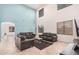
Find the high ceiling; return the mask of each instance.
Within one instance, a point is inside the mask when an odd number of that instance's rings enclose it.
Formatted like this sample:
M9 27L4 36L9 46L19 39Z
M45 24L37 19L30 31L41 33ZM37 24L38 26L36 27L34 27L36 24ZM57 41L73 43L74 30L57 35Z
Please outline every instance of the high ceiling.
M28 4L26 5L34 9L37 9L45 5L46 4Z

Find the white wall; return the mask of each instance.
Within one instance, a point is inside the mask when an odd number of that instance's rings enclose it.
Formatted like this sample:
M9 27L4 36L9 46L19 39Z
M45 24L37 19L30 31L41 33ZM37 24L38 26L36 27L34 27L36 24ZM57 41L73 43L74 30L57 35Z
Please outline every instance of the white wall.
M57 5L45 5L45 6L41 7L40 9L37 10L37 25L39 24L39 25L43 25L44 26L44 32L52 32L52 33L56 33L56 19L55 18L56 18L56 12L57 12L57 8L56 7ZM41 8L44 8L44 16L43 17L40 17L40 18L38 17L38 12ZM37 27L39 27L37 26ZM38 30L38 29L37 29ZM37 31L38 32L38 31Z
M76 38L77 38L76 35L76 31L74 21L74 17L78 22L79 18L79 5L74 5L67 7L56 12L58 13L57 16L57 22L65 21L69 20L73 20L73 35L58 35L58 39L62 41L69 42L73 42L73 39Z
M65 21L69 20L74 20L74 17L79 23L78 19L79 21L79 5L72 5L63 9L59 10L57 10L57 5L53 4L55 5L47 5L43 6L44 10L44 16L40 18L38 16L38 12L39 8L37 11L37 25L40 24L44 25L44 31L47 32L57 33L57 24L56 23L58 22ZM75 28L74 21L73 22L73 35L58 35L58 40L60 41L69 42L73 42L73 39L76 38L76 32ZM42 8L41 6L40 10ZM38 30L38 29L37 28L37 30Z

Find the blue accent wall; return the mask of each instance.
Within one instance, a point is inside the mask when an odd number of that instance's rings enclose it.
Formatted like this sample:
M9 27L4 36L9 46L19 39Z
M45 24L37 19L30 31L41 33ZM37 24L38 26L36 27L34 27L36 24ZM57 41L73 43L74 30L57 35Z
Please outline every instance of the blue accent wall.
M36 11L35 10L23 5L15 4L4 4L0 5L0 23L3 22L13 22L14 23L16 28L15 31L16 33L23 32L34 32L35 34L35 30L36 24L35 26L36 22Z

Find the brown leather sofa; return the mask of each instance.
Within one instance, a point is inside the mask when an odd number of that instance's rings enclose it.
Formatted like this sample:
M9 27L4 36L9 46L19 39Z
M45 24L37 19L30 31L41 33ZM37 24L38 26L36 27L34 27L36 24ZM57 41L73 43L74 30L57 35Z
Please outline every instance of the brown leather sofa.
M34 34L31 32L22 33L24 32L17 34L17 36L15 40L16 47L20 50L23 50L28 48L33 47L34 41L33 43L35 35L36 34Z
M57 41L57 35L52 33L44 33L38 37L42 38L39 40L40 39L35 39L35 34L34 34L31 32L27 32L25 33L19 33L16 38L15 41L15 45L16 43L17 49L18 47L20 51L21 49L21 51L34 46L40 49L41 50L51 45L52 43Z
M57 35L52 33L44 33L41 35L38 36L42 39L38 40L39 39L34 40L34 46L40 49L41 50L53 44L53 42L56 42L57 40Z
M51 33L44 33L41 35L39 35L39 37L46 41L52 42L56 42L57 40L57 34Z

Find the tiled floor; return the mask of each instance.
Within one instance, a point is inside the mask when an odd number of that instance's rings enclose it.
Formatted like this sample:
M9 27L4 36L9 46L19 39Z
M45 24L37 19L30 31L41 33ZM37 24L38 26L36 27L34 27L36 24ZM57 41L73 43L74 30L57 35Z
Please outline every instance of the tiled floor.
M14 43L14 39L13 41L11 38L2 42L0 42L0 55L54 55L58 54L65 49L68 45L68 43L62 42L56 42L51 45L48 47L42 50L37 49L39 48L33 47L32 47L23 51L19 51L16 47Z

